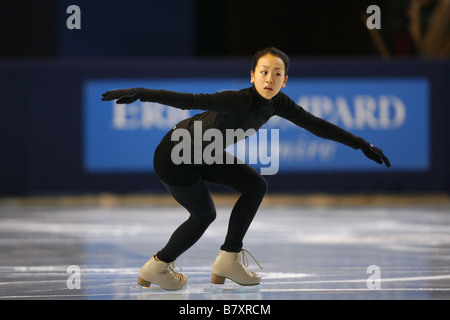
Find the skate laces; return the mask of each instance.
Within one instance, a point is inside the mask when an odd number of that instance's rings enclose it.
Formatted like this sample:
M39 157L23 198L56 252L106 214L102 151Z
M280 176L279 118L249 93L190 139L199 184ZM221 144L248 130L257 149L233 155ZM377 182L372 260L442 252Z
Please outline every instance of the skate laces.
M249 265L248 258L246 254L246 253L250 255L259 267L260 269L264 269L263 268L256 259L248 250L244 249L242 249L242 261L245 267L247 268Z
M180 273L175 270L175 263L181 272L182 270L182 269L180 265L174 261L170 263L169 263L165 269L165 272L169 273L172 277L179 279L177 280L182 280L184 277L184 275Z

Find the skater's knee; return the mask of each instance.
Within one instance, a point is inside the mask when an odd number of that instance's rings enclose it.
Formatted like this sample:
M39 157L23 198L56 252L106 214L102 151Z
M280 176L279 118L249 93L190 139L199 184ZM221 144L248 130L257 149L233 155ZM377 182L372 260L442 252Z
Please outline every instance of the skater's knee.
M209 226L216 218L217 214L216 213L216 209L212 208L208 210L202 210L198 212L192 212L191 214L191 218L195 219L196 222L201 225L205 228Z
M207 222L208 224L208 225L212 223L216 218L217 214L215 209L214 207L210 209L207 213L205 217L206 224Z
M205 217L205 224L209 225L215 220L217 215L216 216L216 212L215 210L211 212Z
M259 185L259 192L264 196L267 191L268 187L268 184L265 178L261 177L261 179Z
M241 194L245 194L253 196L260 198L264 197L268 187L268 184L264 177L258 175L252 179L246 181L246 183L241 186L240 190Z
M266 193L268 188L268 184L266 180L261 176L260 176L258 180L256 180L252 187L250 192L256 196L262 199Z

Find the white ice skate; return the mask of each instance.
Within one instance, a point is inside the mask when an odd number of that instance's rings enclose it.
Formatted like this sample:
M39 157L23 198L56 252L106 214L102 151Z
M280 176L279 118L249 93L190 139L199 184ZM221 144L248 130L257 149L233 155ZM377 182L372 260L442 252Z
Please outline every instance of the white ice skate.
M261 269L263 268L248 250L244 249L240 252L229 252L221 250L214 262L212 268L212 272L211 283L216 284L224 284L226 278L242 286L258 286L261 281L260 275L254 272L247 270L248 264L248 259L245 253L247 253L251 256ZM244 264L243 266L241 262L241 254L242 252L242 260Z
M170 263L163 262L157 259L155 254L140 270L139 277L137 283L141 286L146 287L150 287L151 283L153 283L166 290L177 290L182 288L186 286L188 282L188 279L185 275L175 271L174 268L174 262Z

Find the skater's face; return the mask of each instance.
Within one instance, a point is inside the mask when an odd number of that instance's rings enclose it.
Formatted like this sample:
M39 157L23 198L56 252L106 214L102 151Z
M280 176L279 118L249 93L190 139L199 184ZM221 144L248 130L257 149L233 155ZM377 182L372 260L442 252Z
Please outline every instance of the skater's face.
M277 94L278 94L281 89L285 87L288 79L287 75L285 73L285 67L284 63L282 59L269 53L260 58L254 70L251 71L251 83L254 83L256 89L259 94L266 99L270 100Z

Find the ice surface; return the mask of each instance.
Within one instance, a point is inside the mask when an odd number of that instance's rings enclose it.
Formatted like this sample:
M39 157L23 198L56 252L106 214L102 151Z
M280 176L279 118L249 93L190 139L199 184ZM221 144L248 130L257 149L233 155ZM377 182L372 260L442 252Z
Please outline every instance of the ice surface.
M155 286L139 289L136 283L140 267L164 245L175 228L187 218L187 214L181 207L147 207L73 208L34 208L0 207L0 299L172 299L195 300L246 299L278 300L315 299L450 299L450 212L448 207L264 207L260 209L245 239L244 245L265 268L261 271L251 264L251 270L260 273L262 280L258 288L235 286L232 282L214 286L210 282L212 264L224 239L231 207L219 207L217 218L197 244L180 257L177 262L189 279L189 285L182 290L167 291ZM379 266L379 274L368 273L368 266ZM79 266L80 275L69 272L68 266ZM80 284L79 289L70 287L69 282ZM377 278L379 287L374 289Z

